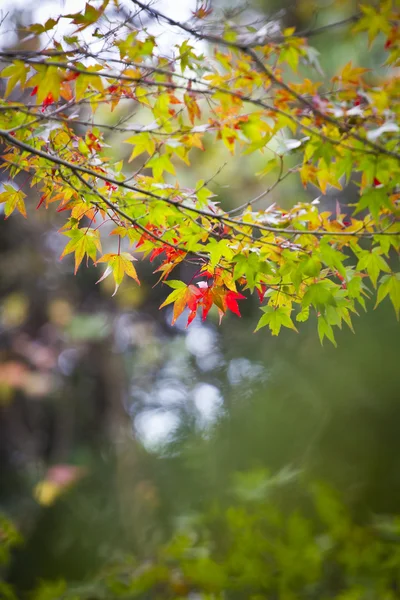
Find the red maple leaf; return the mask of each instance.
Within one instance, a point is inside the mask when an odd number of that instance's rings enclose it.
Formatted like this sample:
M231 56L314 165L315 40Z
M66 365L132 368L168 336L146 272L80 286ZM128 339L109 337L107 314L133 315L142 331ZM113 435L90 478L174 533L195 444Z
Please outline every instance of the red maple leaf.
M261 284L260 290L259 288L256 288L257 293L259 297L260 302L262 302L264 300L265 294L267 290L267 286L265 284Z
M225 297L226 306L235 314L240 317L241 317L241 315L238 304L237 305L237 300L241 299L245 299L245 296L237 292L229 291L228 291Z

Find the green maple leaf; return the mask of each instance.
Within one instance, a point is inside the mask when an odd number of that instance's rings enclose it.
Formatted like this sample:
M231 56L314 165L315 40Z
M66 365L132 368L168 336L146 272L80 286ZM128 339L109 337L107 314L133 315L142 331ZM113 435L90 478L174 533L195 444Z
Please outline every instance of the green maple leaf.
M332 327L330 323L321 315L318 318L318 333L321 344L323 343L324 336L328 338L335 347L337 346L334 336Z
M220 240L218 241L212 238L211 238L209 242L206 247L206 251L210 254L210 264L213 269L220 261L221 257L223 257L229 260L233 257L233 251L230 249L228 240Z
M360 7L364 15L353 28L353 32L366 31L368 34L369 47L380 32L387 34L390 32L390 23L388 17L392 4L391 0L388 1L384 2L379 6L378 10L371 6L361 5Z
M354 213L354 216L363 210L368 210L376 221L378 221L379 217L380 210L384 207L390 210L393 210L393 206L392 206L388 197L388 191L384 188L371 188L364 193L360 198Z
M335 305L336 303L335 299L332 292L332 282L328 281L320 281L310 285L307 290L304 296L302 304L306 307L311 304L318 310L322 309L328 305Z
M94 65L86 66L79 62L75 65L81 69L90 72L88 73L80 73L78 78L76 79L75 86L76 100L81 100L84 96L89 86L95 89L100 93L104 92L104 88L102 80L100 76L96 75L97 72L102 70L101 65Z
M381 255L382 251L380 247L376 248L373 248L370 252L366 251L361 257L358 263L357 268L359 270L366 270L375 288L376 288L378 278L381 271L390 272L390 267Z
M375 309L388 294L395 310L397 319L399 319L400 303L400 273L392 273L393 274L382 276L380 284L378 291L377 298Z
M61 259L68 254L74 252L75 254L75 268L74 273L76 273L85 255L89 258L96 262L97 251L101 251L101 246L99 232L100 231L89 228L75 228L65 232L65 235L72 238L67 244L59 259Z
M123 142L134 145L134 147L130 156L128 162L130 162L135 158L146 151L150 156L154 154L155 148L155 143L152 137L147 133L142 133L133 136Z
M149 161L146 166L146 167L150 168L151 167L153 171L153 175L155 179L159 180L162 178L164 171L174 175L176 174L175 169L171 161L169 156L167 154L163 154L158 156L153 156Z
M256 333L259 329L268 325L273 335L278 335L282 326L292 329L297 332L297 330L290 316L290 310L286 307L277 307L267 306L262 308L264 315L260 319L255 330Z
M8 184L4 184L4 191L0 195L0 203L5 203L4 213L6 218L10 216L14 210L18 210L26 219L27 215L24 200L25 194L21 190L17 190L12 186Z
M42 103L50 93L55 101L59 99L60 95L60 87L64 77L62 72L57 67L53 67L42 65L35 65L34 67L37 72L29 81L29 86L33 87L37 86L37 100L39 104Z
M3 69L1 73L1 77L9 78L6 88L5 93L5 97L8 97L18 83L20 84L21 89L24 89L27 75L29 71L29 67L21 61L17 60L10 65Z

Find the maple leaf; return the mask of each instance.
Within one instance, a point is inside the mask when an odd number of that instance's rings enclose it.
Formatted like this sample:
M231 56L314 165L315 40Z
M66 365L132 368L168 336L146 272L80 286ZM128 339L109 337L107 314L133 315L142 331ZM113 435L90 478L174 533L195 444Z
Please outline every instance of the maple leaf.
M264 284L260 284L256 287L256 291L259 298L260 303L263 302L267 290L267 286Z
M16 190L12 185L6 184L4 186L4 191L0 195L0 203L5 203L4 214L5 212L5 218L9 217L16 208L26 219L27 215L24 200L26 194L20 190Z
M54 102L59 100L61 85L63 81L63 73L57 67L35 64L34 68L37 72L29 80L28 85L33 87L31 95L37 94L37 100L39 104L43 103L44 107Z
M80 220L84 216L88 217L94 223L97 209L90 204L86 202L81 198L69 201L66 205L62 204L57 210L57 212L61 212L65 210L71 210L71 217L75 219ZM54 201L55 197L51 200Z
M128 139L123 142L135 145L128 161L131 162L135 158L144 152L147 152L150 156L154 154L155 150L155 143L152 137L147 133L141 133L134 136Z
M5 93L5 97L8 97L18 83L23 90L25 86L26 77L29 71L29 67L21 61L17 60L10 65L3 69L1 73L1 77L5 77L9 78L7 84Z
M340 75L333 77L332 81L338 81L342 84L344 83L352 85L360 86L362 83L362 75L363 75L370 70L366 68L354 67L351 60L341 69Z
M378 277L381 271L390 272L390 267L381 255L383 251L379 248L375 248L370 252L366 252L362 254L357 266L357 269L362 270L366 269L374 287L376 288Z
M80 78L76 78L75 87L76 100L81 100L84 96L89 86L95 89L101 93L105 90L104 89L102 78L95 74L103 68L99 65L94 65L86 66L79 62L75 64L79 68L88 72L89 73L81 73L79 77Z
M400 273L393 273L392 274L383 276L380 281L380 286L378 290L377 299L375 307L388 295L389 295L396 313L397 320L399 319L400 305Z
M202 292L198 287L192 284L187 286L183 282L177 281L167 281L168 285L175 288L160 307L160 309L172 303L174 304L173 313L172 325L174 325L179 316L180 316L187 306L191 311L188 318L187 326L190 324L196 315L199 302L202 297Z
M161 273L159 280L160 281L161 281L165 280L172 271L178 264L182 262L183 258L183 254L182 256L178 256L174 259L168 260L170 259L166 259L154 272L155 273Z
M210 287L206 281L202 281L197 283L202 295L201 301L202 309L202 321L205 321L208 314L214 302L213 293L213 289L211 285Z
M202 314L202 320L205 321L207 317L208 313L211 308L213 304L213 299L212 290L208 289L203 295L202 304L203 313Z
M290 316L290 309L284 306L280 307L268 305L269 306L263 307L261 309L264 313L260 319L255 330L256 331L265 326L268 325L271 331L272 335L278 335L282 326L292 329L297 332L297 330Z
M184 40L182 44L175 46L178 48L180 57L181 67L181 72L183 73L186 67L191 67L191 59L195 61L199 58L194 54L193 50L194 50L193 46L189 44L188 40Z
M75 268L74 273L76 273L85 255L89 258L96 262L97 251L101 252L101 247L99 231L91 228L75 228L63 233L72 239L67 244L60 257L60 260L68 254L74 252L75 254Z
M226 294L224 299L227 307L232 312L238 316L241 317L241 315L238 304L237 305L237 300L246 298L243 294L229 290Z
M194 124L195 119L201 117L201 112L200 108L193 95L194 94L186 93L184 95L184 102L188 111L189 118L192 124Z
M103 14L110 0L103 0L102 5L97 9L88 3L86 3L85 8L85 12L82 14L81 12L72 14L65 15L65 18L71 18L74 25L80 25L76 31L78 32L83 30L94 23L98 21L99 17Z
M101 263L108 263L106 270L100 279L95 283L98 283L102 281L112 273L115 281L116 286L113 295L115 295L125 275L125 274L132 278L140 285L136 270L131 262L137 260L137 259L127 252L122 252L118 254L114 254L110 253L103 255L100 259L96 261L96 264Z
M213 10L207 1L206 3L201 4L196 10L192 12L193 17L197 19L203 19L208 16L213 12Z
M360 6L363 15L362 17L353 28L353 32L363 31L367 31L368 36L369 47L381 31L387 35L390 35L390 27L389 16L392 4L391 0L386 0L386 1L379 3L377 8L365 5Z
M321 344L322 344L324 337L327 337L336 348L336 342L334 336L332 327L330 323L322 315L318 315L318 333Z
M37 35L44 33L53 29L57 23L58 23L59 19L55 20L55 19L50 18L45 22L44 26L43 24L34 24L28 27L28 31L30 31L36 34Z
M168 172L174 175L176 174L174 166L171 161L169 155L164 153L164 154L154 156L147 162L146 167L150 168L151 167L153 171L153 175L156 180L160 180L162 178L164 171Z

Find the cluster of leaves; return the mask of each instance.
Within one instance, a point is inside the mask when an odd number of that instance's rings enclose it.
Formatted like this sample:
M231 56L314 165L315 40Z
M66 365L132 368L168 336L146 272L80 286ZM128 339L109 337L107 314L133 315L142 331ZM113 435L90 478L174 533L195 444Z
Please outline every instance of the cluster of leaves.
M300 597L315 599L327 596L361 600L368 597L394 598L399 584L398 570L400 557L397 545L397 525L389 520L368 526L357 524L334 491L322 483L313 483L308 491L308 504L306 511L279 508L276 499L276 487L283 485L278 474L277 481L263 478L261 473L256 472L240 475L240 487L246 487L246 497L233 502L229 508L216 507L192 526L178 533L166 547L161 549L157 562L132 577L121 577L118 583L109 579L111 591L118 597L123 591L128 595L134 591L139 598L145 590L167 589L172 597L187 597L189 593L198 593L201 597L276 598L288 600Z
M30 34L49 33L53 44L37 52L1 51L0 58L8 64L0 74L7 81L5 97L0 103L0 136L6 146L1 157L11 180L0 195L7 217L16 210L26 217L25 194L17 176L25 170L31 186L40 189L40 207L56 203L68 216L61 232L70 239L62 255L75 253L75 272L84 258L107 265L103 278L112 274L117 289L126 274L139 283L133 263L137 256L163 259L155 272L174 289L164 304L174 304L173 321L187 308L190 324L201 307L203 319L214 305L222 318L228 309L240 315L237 300L245 297L241 292L258 293L263 313L256 329L268 326L273 335L317 315L319 337L335 343L333 328L348 324L375 289L377 305L388 295L398 316L400 308L400 274L394 266L400 247L399 81L394 74L400 58L399 10L388 0L375 7L361 5L352 32L368 37L369 45L382 36L387 57L384 72L371 73L348 62L331 81L314 81L315 55L306 38L289 29L263 39L257 31L230 23L222 26L207 4L201 5L188 22L179 22L138 0L130 0L137 13L128 19L117 1L104 0L100 5L87 3L84 13L71 14L28 27ZM219 205L208 186L212 176L187 189L176 180L176 164L190 169L191 156L218 141L233 153L267 155L262 173L277 172L276 182L257 197L230 211ZM344 211L338 203L335 212L319 211L317 203L298 202L288 211L274 205L260 210L256 204L289 175L297 174L304 186L315 185L324 195L329 187L340 189L353 179L359 189L355 203ZM170 56L164 56L150 32L132 25L139 12L187 35ZM105 141L108 130L116 131L132 149L128 161L142 162L134 175L128 175L122 161L116 162ZM113 222L118 249L113 253L102 254L100 230L105 222ZM195 274L189 283L167 280L173 270L185 262L195 266ZM62 17L75 28L70 35L56 35ZM126 116L111 125L103 114L124 109ZM195 44L197 39L209 43L210 55L199 54ZM130 118L139 110L145 125L133 126ZM128 241L136 255L121 251L122 238ZM300 65L311 75L294 83ZM277 135L285 139L284 149L276 150ZM16 87L25 98L12 100ZM291 154L299 156L298 166L292 167ZM90 43L82 34L92 33Z
M228 506L216 505L202 515L193 516L179 527L170 541L158 547L154 557L141 564L130 557L106 568L96 579L78 587L69 588L65 582L44 582L33 596L36 600L103 598L109 600L120 598L223 598L276 598L280 600L334 598L344 600L393 599L398 596L400 555L398 545L399 528L398 519L388 517L364 524L358 522L333 490L321 482L309 484L301 489L302 509L295 509L283 501L285 488L289 485L293 494L293 474L285 470L272 478L261 470L236 475L235 498L231 498Z

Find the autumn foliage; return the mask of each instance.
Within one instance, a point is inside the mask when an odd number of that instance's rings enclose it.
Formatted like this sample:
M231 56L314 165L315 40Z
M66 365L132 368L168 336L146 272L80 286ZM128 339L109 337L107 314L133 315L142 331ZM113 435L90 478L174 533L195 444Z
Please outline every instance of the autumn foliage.
M91 1L81 13L69 14L28 27L28 34L45 34L52 41L38 51L10 50L0 52L5 93L0 103L0 130L2 166L10 177L0 194L6 219L15 211L26 217L25 194L19 175L26 172L30 186L40 191L39 211L54 206L66 218L60 234L68 238L62 256L75 254L75 273L85 259L106 268L100 278L114 277L116 291L126 275L140 284L134 264L140 257L153 261L160 280L172 289L162 306L173 304L173 323L187 308L189 325L198 314L203 320L214 306L222 317L228 310L240 316L239 304L253 292L260 298L262 314L256 329L267 326L275 336L284 327L294 329L315 314L321 341L326 337L335 344L334 327L352 326L352 318L372 295L377 305L388 295L398 318L400 307L400 274L397 267L400 244L400 150L399 146L400 86L396 73L400 57L399 9L390 1L360 6L354 17L341 24L363 39L366 49L381 43L386 64L374 74L348 61L330 81L322 75L310 43L313 31L303 35L289 28L271 36L232 20L224 24L207 3L200 4L190 20L182 23L138 0L131 0L133 15L129 20L117 0ZM207 150L211 144L222 144L232 154L261 153L265 164L261 176L273 173L275 181L257 198L245 198L241 206L228 211L210 189L214 173L207 174L190 189L178 180L176 167L190 169L193 153ZM319 210L319 203L295 202L289 211L274 205L260 209L260 201L287 176L298 177L305 188L311 184L323 195L332 188L339 190L354 180L358 191L351 206L342 207L337 202L335 211ZM160 51L155 37L140 23L142 16L185 34L167 56ZM127 165L118 160L105 142L105 131L118 131L129 150ZM102 224L112 221L115 252L102 254ZM180 281L177 266L189 263L194 274L190 281ZM131 115L140 109L142 125L132 125ZM112 118L122 104L125 108L125 118ZM274 141L278 136L285 141L278 151ZM60 22L72 25L67 36ZM132 174L131 161L141 166Z

